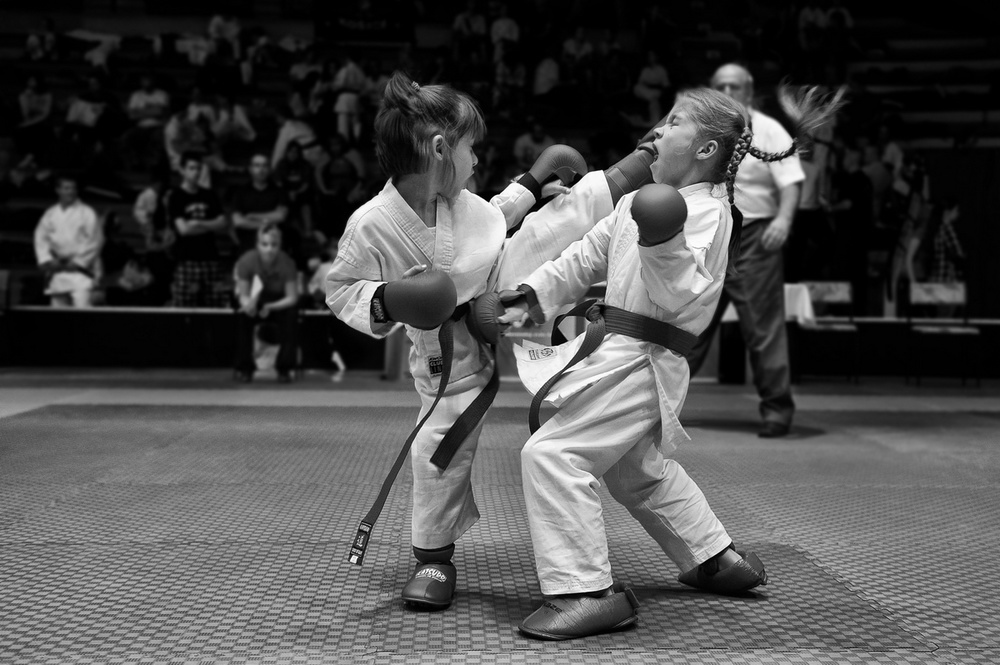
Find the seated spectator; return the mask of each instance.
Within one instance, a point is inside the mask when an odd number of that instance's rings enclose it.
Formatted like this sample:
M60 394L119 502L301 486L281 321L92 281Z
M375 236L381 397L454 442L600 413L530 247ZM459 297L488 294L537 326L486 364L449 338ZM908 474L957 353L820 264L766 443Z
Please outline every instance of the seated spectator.
M356 165L347 155L346 141L338 134L334 134L330 138L320 160L316 165L315 173L316 195L316 225L313 233L321 244L325 244L331 239L339 239L345 228L347 220L355 207L354 201L356 192L362 181Z
M199 121L203 119L207 123L209 127L213 126L218 120L218 110L211 99L205 96L204 92L200 86L196 86L191 89L186 110L187 117L193 121Z
M271 179L271 170L267 154L257 153L251 157L248 169L250 176L250 183L236 189L231 202L231 218L239 249L241 253L252 250L257 244L258 231L266 225L281 225L287 217L288 209L284 194Z
M339 240L334 238L329 240L327 247L317 256L309 259L308 266L312 275L307 286L307 294L303 299L305 306L315 309L326 310L325 279L339 251ZM336 343L335 332L337 321L335 317L328 317L327 341L327 350L334 372L331 376L332 381L338 382L342 380L347 368Z
M529 118L529 129L516 138L513 147L513 153L517 167L523 171L529 170L542 151L556 143L554 139L547 133L543 124L539 121Z
M103 235L100 223L94 209L79 200L77 180L70 176L62 176L57 179L57 190L58 202L46 211L35 229L34 238L35 251L38 264L46 276L45 294L49 296L52 307L90 307L99 267L98 259L103 243Z
M275 362L279 383L291 382L290 371L294 368L297 352L297 332L298 274L291 258L280 249L282 234L278 225L266 225L258 230L256 247L242 255L235 265L236 287L238 303L236 349L234 379L243 382L251 382L256 367L253 354L254 326L264 323L274 328L280 349Z
M176 238L176 232L168 222L164 204L164 197L169 188L169 177L155 180L138 195L133 208L133 217L142 230L144 239L144 264L153 277L151 298L153 306L159 306L169 301L171 296L170 288L174 265L172 254L172 248Z
M361 96L368 86L368 78L349 53L343 52L338 60L338 68L333 78L332 87L332 93L335 97L333 109L337 119L336 129L338 133L345 137L348 141L355 142L360 138L362 130L362 117Z
M18 97L21 121L14 129L13 136L15 146L21 155L35 155L41 157L47 156L51 148L53 137L52 115L53 99L45 84L44 79L38 75L29 75L25 82L25 87Z
M228 226L217 196L213 190L199 186L203 168L203 157L196 153L186 153L180 159L182 182L167 193L164 204L168 222L177 233L173 249L176 264L172 286L173 306L178 307L228 307L232 292L231 274L226 268L216 243L216 236L226 233Z
M182 156L187 153L196 153L201 155L202 172L199 178L200 185L207 188L211 183L211 170L222 171L228 167L223 159L216 153L209 120L204 114L196 114L193 119L185 106L172 115L164 128L164 146L170 168L170 170L178 173L182 172Z
M254 142L257 137L257 133L250 121L246 109L241 105L236 103L231 95L221 93L218 97L217 113L216 120L211 126L216 148L221 159L230 167L238 167L246 162Z
M288 209L288 216L285 223L286 228L294 228L304 244L308 243L313 231L311 206L313 195L314 167L304 159L302 148L299 143L293 142L288 145L284 156L275 169L274 174L274 181L284 193Z
M314 163L318 157L319 151L316 135L311 125L303 119L295 117L291 110L286 106L278 110L276 114L278 125L278 131L271 157L271 164L274 168L281 160L289 144L293 142L299 143L305 157L307 161Z
M29 34L26 41L24 56L27 60L37 62L58 60L58 36L55 31L54 23L51 18L46 17L42 21L40 29Z
M40 197L48 195L52 189L52 170L40 164L38 159L32 154L28 154L0 178L0 201L4 201L18 197Z
M480 2L476 0L467 0L464 10L455 15L451 28L453 51L453 59L459 63L475 52L481 57L486 57L487 33L487 18L480 8Z
M646 55L646 64L641 70L633 90L635 97L647 104L647 119L649 123L656 124L663 118L663 106L669 107L673 100L667 97L671 84L666 68L660 63L657 51L650 49Z
M594 56L594 45L587 37L583 26L577 26L569 37L563 42L561 60L566 65L567 73L567 79L570 84L589 84L591 63Z
M87 89L71 100L65 120L65 135L73 156L81 161L99 144L106 144L112 139L116 138L121 128L120 122L123 118L116 97L106 89L102 80L97 76L89 76L87 80Z
M520 28L516 20L509 15L508 3L502 2L495 3L496 15L490 26L490 37L493 47L492 59L494 64L500 62L507 50L517 45L520 40Z
M120 223L116 213L110 211L104 221L104 244L100 255L101 267L100 293L104 304L109 306L132 307L142 307L155 306L162 303L156 302L154 286L154 275L144 261L144 256L135 250L130 243L120 237Z
M155 86L152 74L142 74L140 81L140 87L131 94L126 110L132 125L122 138L123 158L127 166L134 169L145 169L154 168L159 165L163 153L162 144L164 127L170 115L170 97L165 91Z
M207 31L209 38L212 42L212 49L214 54L231 57L235 60L240 60L242 56L241 39L241 26L238 18L230 14L216 14L210 20Z

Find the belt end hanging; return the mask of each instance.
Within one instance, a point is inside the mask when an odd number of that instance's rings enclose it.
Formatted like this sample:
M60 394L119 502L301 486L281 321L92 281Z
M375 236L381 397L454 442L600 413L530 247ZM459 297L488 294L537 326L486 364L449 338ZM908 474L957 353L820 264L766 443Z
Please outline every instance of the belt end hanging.
M359 526L358 533L351 547L349 558L349 562L356 565L361 566L365 555L373 525L366 522L361 522Z

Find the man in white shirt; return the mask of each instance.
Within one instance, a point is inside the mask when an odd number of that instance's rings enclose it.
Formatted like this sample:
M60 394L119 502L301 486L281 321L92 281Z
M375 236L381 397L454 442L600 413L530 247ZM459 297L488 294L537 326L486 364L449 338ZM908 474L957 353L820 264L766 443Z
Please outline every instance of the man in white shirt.
M79 200L76 181L70 177L60 177L57 182L58 202L45 212L35 230L34 243L38 265L46 274L46 292L53 307L90 307L92 294L99 267L98 262L104 238L102 228L94 209Z
M696 374L705 359L712 337L729 302L733 302L739 317L741 331L749 353L754 382L761 400L759 410L764 423L758 435L765 438L783 437L788 434L794 413L784 307L784 276L782 248L789 236L805 176L798 156L794 154L782 160L766 163L748 154L737 172L735 202L743 217L740 254L736 261L736 272L726 276L723 294L712 322L688 358L692 377ZM715 71L710 85L747 106L750 112L754 146L765 152L780 152L792 145L792 138L778 121L752 107L753 79L747 69L735 64L726 64Z

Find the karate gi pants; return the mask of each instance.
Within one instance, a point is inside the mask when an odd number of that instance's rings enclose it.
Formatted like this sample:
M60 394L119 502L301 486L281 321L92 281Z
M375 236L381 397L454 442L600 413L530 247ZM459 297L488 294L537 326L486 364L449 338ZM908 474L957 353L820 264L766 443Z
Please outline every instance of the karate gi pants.
M675 460L665 458L659 448L661 417L652 367L645 366L626 376L610 376L567 400L553 417L542 425L529 439L521 453L523 489L541 592L547 596L601 590L613 584L602 505L597 489L602 476L612 498L627 508L681 571L692 569L728 547L731 539L698 486Z

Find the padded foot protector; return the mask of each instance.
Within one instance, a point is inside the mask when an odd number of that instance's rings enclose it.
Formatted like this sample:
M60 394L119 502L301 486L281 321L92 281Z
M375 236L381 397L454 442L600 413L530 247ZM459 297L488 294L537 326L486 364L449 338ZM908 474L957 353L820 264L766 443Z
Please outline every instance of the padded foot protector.
M408 605L426 609L445 609L450 606L455 592L456 580L456 567L449 563L427 563L417 565L413 575L403 588L402 599Z
M638 602L632 590L626 587L605 597L595 598L585 596L557 597L547 600L533 613L523 621L519 627L521 633L530 637L546 640L567 640L620 630L636 623L638 619Z
M682 574L677 578L679 582L700 589L723 595L738 595L746 592L754 588L768 583L768 577L763 564L757 555L751 552L746 554L741 553L742 560L730 566L716 572L709 572L716 566L703 564Z

